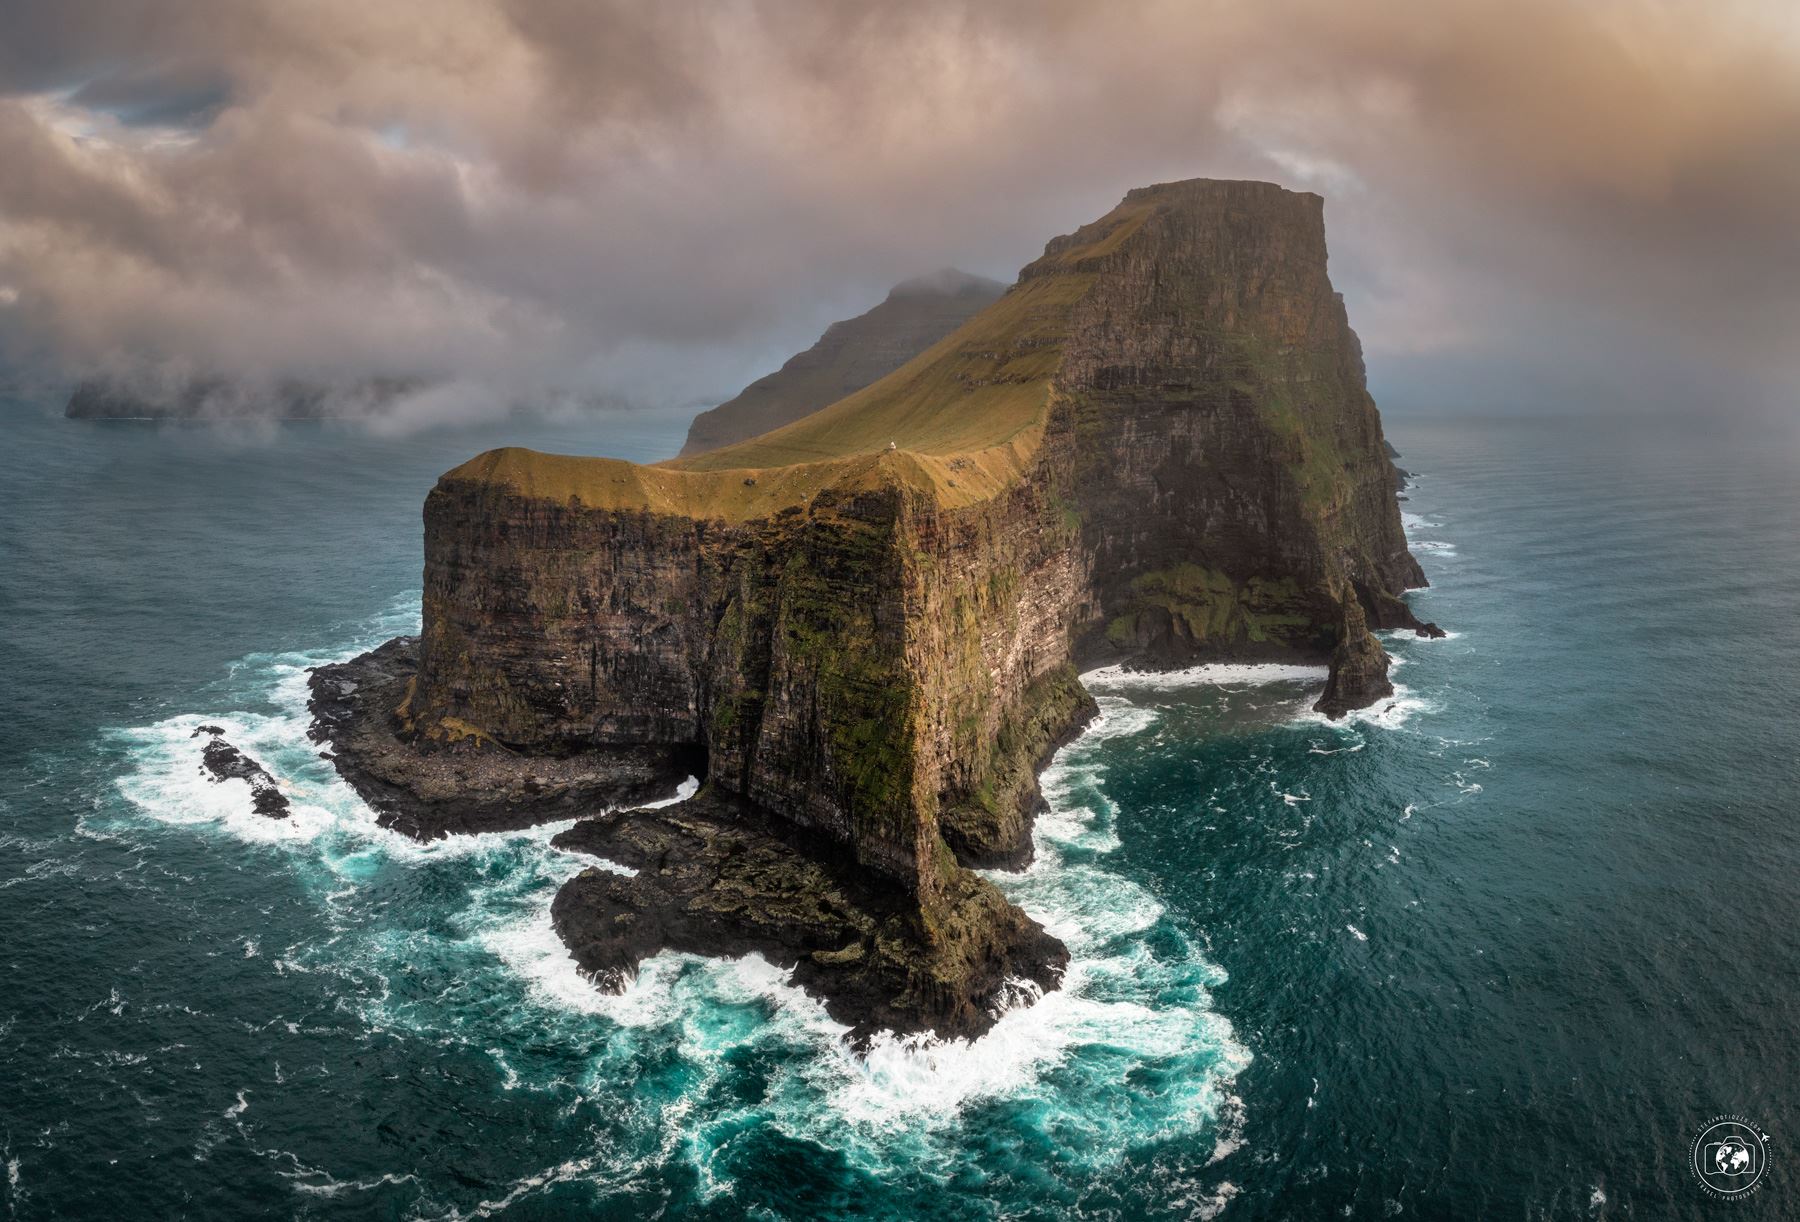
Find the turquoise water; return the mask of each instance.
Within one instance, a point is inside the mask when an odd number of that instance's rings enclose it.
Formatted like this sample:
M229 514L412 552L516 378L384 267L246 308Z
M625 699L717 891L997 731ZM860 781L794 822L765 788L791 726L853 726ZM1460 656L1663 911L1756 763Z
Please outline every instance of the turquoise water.
M581 864L548 847L552 829L419 847L381 831L305 739L304 670L416 626L420 500L437 472L494 443L657 458L678 444L680 422L499 425L395 439L311 425L255 432L69 423L13 404L14 468L0 540L0 931L0 1194L11 1217L875 1217L879 1218L1790 1217L1800 834L1794 825L1800 692L1800 483L1791 440L1541 422L1393 420L1389 431L1422 479L1403 508L1433 587L1414 606L1454 632L1447 641L1396 640L1396 701L1338 727L1306 713L1318 675L1208 671L1145 682L1095 676L1104 717L1048 771L1037 863L998 882L1072 946L1068 986L971 1045L882 1042L865 1062L842 1051L835 1024L763 962L660 957L624 997L595 995L562 956L546 917L556 886ZM1706 1199L1687 1171L1688 1143L1720 1112L1750 1115L1777 1141L1763 1191L1732 1206ZM204 780L191 730L204 719L270 767L295 803L286 824L252 816L243 788Z

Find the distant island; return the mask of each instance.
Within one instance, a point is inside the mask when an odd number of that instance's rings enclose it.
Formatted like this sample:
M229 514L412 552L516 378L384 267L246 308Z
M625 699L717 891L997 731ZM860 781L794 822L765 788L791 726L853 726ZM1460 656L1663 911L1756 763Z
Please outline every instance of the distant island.
M1390 696L1389 660L1370 627L1424 631L1401 596L1425 581L1401 530L1395 474L1342 300L1328 281L1321 198L1262 183L1195 180L1133 190L1106 216L1050 243L1013 286L883 377L772 430L713 448L697 422L686 456L653 466L502 448L445 473L426 501L423 633L313 674L315 736L389 825L421 838L586 815L555 841L629 868L584 870L557 895L553 921L584 973L616 990L657 950L768 955L863 1038L880 1029L977 1036L1002 1010L1058 985L1067 950L974 870L1029 861L1039 767L1095 713L1079 671L1102 663L1161 669L1211 660L1315 660L1331 666L1319 709L1332 718ZM749 392L712 413L708 429L762 420ZM699 792L661 809L591 812L670 796L690 773Z
M291 378L267 381L211 375L172 378L108 376L85 379L76 385L64 410L67 419L134 420L312 420L367 417L392 405L397 399L426 387L417 379L393 378L368 379L341 386Z

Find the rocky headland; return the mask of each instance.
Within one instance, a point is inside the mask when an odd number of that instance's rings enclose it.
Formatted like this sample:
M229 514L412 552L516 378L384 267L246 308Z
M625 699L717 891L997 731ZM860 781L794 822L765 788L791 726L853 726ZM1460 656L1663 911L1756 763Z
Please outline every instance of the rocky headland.
M449 834L505 831L578 816L612 806L640 804L669 796L684 779L704 770L704 753L697 747L651 743L598 746L543 755L510 750L471 727L434 725L435 739L421 739L410 718L410 705L416 681L419 638L403 636L344 663L316 667L309 677L313 722L309 734L375 811L380 824L419 840L440 839Z
M589 868L558 895L553 919L576 961L604 988L618 988L656 950L767 954L853 1028L978 1035L1005 1006L1056 985L1067 956L1062 946L972 869L1028 860L1039 767L1094 711L1078 671L1101 662L1160 668L1218 659L1328 659L1332 675L1318 707L1333 717L1388 695L1388 659L1370 628L1421 628L1401 596L1425 581L1402 534L1393 473L1355 336L1327 276L1322 200L1267 184L1198 180L1134 190L1107 216L1051 243L1004 295L892 373L800 420L737 443L652 466L503 448L447 472L426 500L423 635L313 676L318 736L390 824L418 835L590 813L556 841L636 871ZM688 768L704 783L695 797L661 809L601 812L669 794Z

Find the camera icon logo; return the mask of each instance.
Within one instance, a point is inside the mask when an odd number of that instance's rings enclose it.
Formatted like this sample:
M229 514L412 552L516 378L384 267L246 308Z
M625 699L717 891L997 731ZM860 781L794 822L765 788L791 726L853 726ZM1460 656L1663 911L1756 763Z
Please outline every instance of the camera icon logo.
M1690 1160L1694 1174L1708 1194L1724 1200L1748 1195L1758 1187L1767 1165L1768 1139L1762 1130L1743 1117L1728 1115L1715 1118L1704 1127L1693 1143Z

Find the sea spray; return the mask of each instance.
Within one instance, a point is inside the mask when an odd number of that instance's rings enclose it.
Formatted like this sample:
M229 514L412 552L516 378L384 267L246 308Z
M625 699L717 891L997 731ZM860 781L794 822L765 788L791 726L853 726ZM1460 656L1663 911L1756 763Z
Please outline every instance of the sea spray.
M977 1124L1055 1136L1073 1163L1106 1166L1137 1146L1210 1127L1248 1055L1210 1001L1225 974L1173 930L1150 942L1164 907L1105 862L1119 844L1099 753L1107 741L1154 730L1160 711L1133 704L1099 676L1101 713L1085 734L1060 752L1042 778L1049 807L1037 824L1038 855L1027 871L989 875L1012 898L1069 944L1074 958L1061 990L1017 1001L978 1042L880 1036L862 1057L844 1043L845 1028L759 955L725 961L671 953L652 957L622 994L603 994L581 976L552 928L548 912L558 886L596 860L553 848L554 826L419 844L386 830L307 740L306 669L333 656L303 653L249 656L232 669L240 709L175 717L119 733L133 762L118 789L141 814L174 830L212 831L280 853L320 907L333 937L280 952L276 970L340 974L354 996L345 998L371 1031L398 1031L483 1049L497 1069L496 1089L630 1100L618 1117L618 1160L584 1160L591 1175L625 1174L628 1157L680 1159L716 1192L731 1188L704 1135L764 1123L833 1150L874 1174L922 1159L950 1158ZM256 817L238 786L211 784L195 770L190 732L202 719L220 725L273 772L295 803L290 820ZM728 1065L747 1059L774 1067L753 1103L741 1100ZM1232 668L1188 681L1238 683L1301 678L1284 669ZM527 1056L520 1049L548 1039L586 1063L572 1074L567 1055ZM667 1062L675 1069L647 1091L644 1065Z

